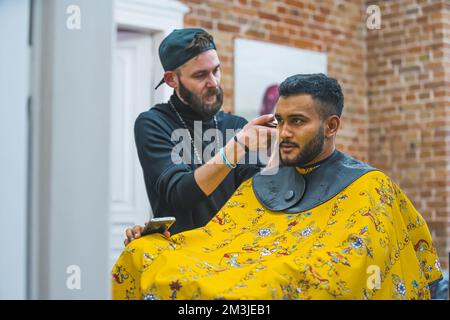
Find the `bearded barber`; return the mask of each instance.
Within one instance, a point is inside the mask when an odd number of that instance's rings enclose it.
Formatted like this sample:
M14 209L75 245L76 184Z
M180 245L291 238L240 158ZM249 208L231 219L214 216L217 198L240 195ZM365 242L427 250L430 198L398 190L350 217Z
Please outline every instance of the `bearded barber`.
M274 116L266 115L255 119L248 123L244 118L220 111L223 101L223 93L220 83L221 76L220 63L212 36L201 29L189 28L174 31L163 40L159 48L160 60L165 71L163 79L155 89L164 83L175 90L167 103L158 104L149 110L140 114L135 123L135 138L139 159L143 170L147 194L155 217L174 216L178 221L169 229L172 234L204 226L222 207L241 183L251 177L261 169L258 165L238 164L239 160L249 151L256 151L260 148L266 149L270 143L270 134L275 133L274 129L269 127ZM227 129L237 130L242 129L238 134L228 141L222 141L216 148L217 153L207 162L203 158L203 150L212 141L202 141L202 145L194 140L195 135L202 134L209 129L220 131L225 140ZM172 152L177 142L172 140L172 133L178 129L184 129L190 139L192 162L173 163ZM139 236L143 228L137 226L132 229L127 229L125 243ZM194 121L201 121L202 133L194 132Z

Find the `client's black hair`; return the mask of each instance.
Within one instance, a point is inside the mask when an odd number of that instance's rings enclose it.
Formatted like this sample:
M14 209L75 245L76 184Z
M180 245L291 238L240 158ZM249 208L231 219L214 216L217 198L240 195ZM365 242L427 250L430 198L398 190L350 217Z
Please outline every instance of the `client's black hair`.
M341 116L344 105L344 96L342 92L341 87L336 79L328 77L321 73L317 74L299 74L289 77L280 84L279 91L280 96L286 98L292 96L305 94L310 95L319 107L319 113L322 120L333 115Z

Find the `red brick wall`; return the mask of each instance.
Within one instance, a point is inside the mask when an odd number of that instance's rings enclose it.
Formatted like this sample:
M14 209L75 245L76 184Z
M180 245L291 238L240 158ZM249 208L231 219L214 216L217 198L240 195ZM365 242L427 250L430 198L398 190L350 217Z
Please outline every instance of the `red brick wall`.
M225 93L224 110L233 112L234 92L233 72L234 58L234 38L244 38L265 41L294 47L328 53L328 74L338 80L342 85L345 97L343 124L337 140L338 148L383 170L397 182L428 222L444 265L447 265L447 253L449 248L450 220L450 112L449 108L450 54L449 14L448 1L420 0L373 1L361 0L325 0L321 1L293 0L272 1L264 0L181 0L192 9L185 17L185 26L199 26L210 32L215 38L222 65L222 83ZM370 30L366 28L367 8L371 3L381 6L382 26L380 30Z
M337 141L339 148L364 161L368 161L368 147L367 108L365 71L365 28L362 1L308 1L290 0L278 1L256 0L181 0L192 9L185 17L185 26L199 26L212 33L215 39L222 65L222 85L225 91L224 106L225 111L234 111L234 93L233 71L234 55L234 38L244 38L270 42L305 49L328 53L328 74L338 80L343 87L345 98L343 125Z
M368 1L366 5L375 4L380 6L382 17L382 26L380 30L368 30L367 43L369 122L369 163L385 171L398 183L427 221L430 228L443 263L447 265L450 218L450 65L450 3L446 1L425 1L398 0L394 1Z

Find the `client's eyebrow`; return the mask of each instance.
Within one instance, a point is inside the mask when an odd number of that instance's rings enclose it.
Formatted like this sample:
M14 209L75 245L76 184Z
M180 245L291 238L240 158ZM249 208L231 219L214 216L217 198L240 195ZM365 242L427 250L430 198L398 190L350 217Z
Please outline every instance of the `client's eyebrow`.
M310 119L309 117L302 113L292 113L287 115L287 118L291 118L298 117L306 119ZM280 114L276 113L275 116L275 118L279 119L280 118L282 119L283 118Z
M293 113L295 114L290 114L289 113L288 118L301 117L299 118L309 119L309 117L302 113Z

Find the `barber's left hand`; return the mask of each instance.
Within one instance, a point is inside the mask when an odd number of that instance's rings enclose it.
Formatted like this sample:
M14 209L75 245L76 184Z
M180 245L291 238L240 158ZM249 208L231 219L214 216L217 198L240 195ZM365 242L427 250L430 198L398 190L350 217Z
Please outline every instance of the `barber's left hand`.
M126 229L125 233L126 237L126 239L124 241L124 245L126 246L132 241L141 237L143 231L145 227L144 226L136 225L134 227ZM172 236L171 235L167 228L162 234L167 238L169 238ZM145 223L145 224L146 225L148 222Z

